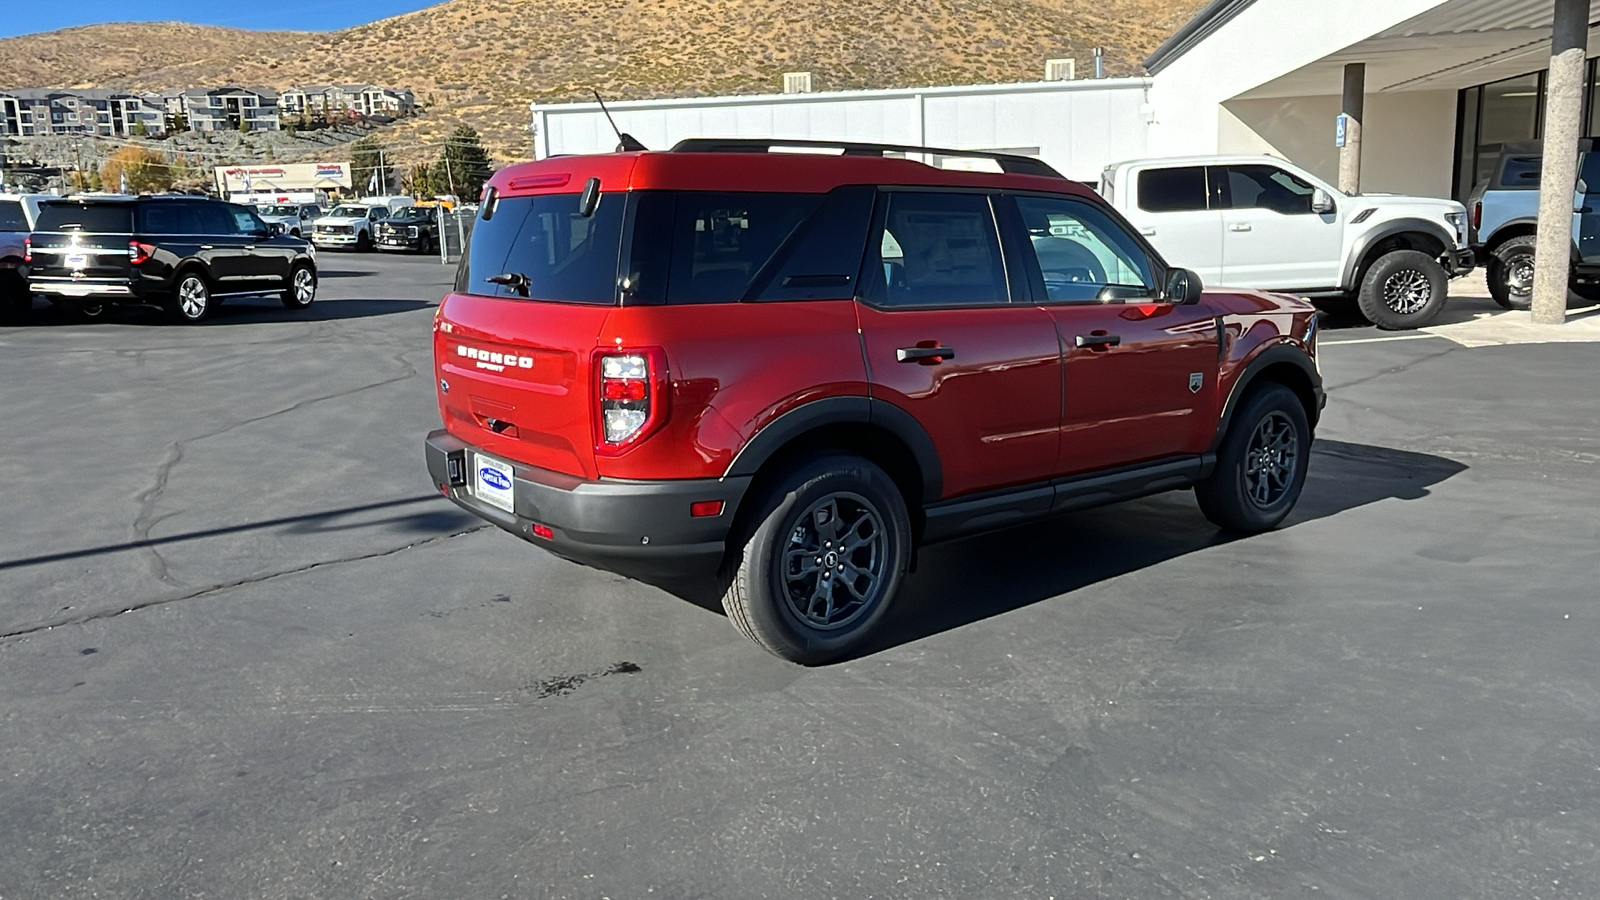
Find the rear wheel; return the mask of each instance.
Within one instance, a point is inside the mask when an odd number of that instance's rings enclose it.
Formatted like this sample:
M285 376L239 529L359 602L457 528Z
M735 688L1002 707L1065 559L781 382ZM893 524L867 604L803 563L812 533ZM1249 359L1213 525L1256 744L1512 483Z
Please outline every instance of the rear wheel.
M315 274L308 265L300 264L294 267L291 273L288 286L281 295L283 305L292 309L302 309L310 306L315 298L317 284Z
M356 250L360 252L366 252L372 250L372 240L369 232L363 230L358 233L356 244Z
M206 279L198 271L190 270L180 274L172 294L166 302L166 311L170 317L183 324L196 324L202 321L212 312L213 304Z
M26 320L31 311L32 297L26 280L15 269L0 271L0 321L13 322L21 322Z
M722 601L731 622L748 637L775 655L803 664L821 664L862 648L888 609L902 583L911 554L909 517L900 492L882 468L853 455L830 453L801 462L785 472L758 502L758 517Z
M1256 533L1272 529L1282 522L1298 500L1307 472L1312 435L1304 408L1296 394L1283 384L1267 383L1252 388L1235 414L1219 448L1213 474L1194 488L1201 510L1210 521L1227 530L1245 533Z
M1489 292L1498 305L1509 310L1526 310L1531 308L1534 276L1534 262L1536 238L1533 234L1508 239L1493 251L1486 267L1486 281Z
M1427 254L1414 250L1395 250L1383 255L1369 267L1358 290L1358 304L1363 315L1378 327L1389 330L1411 329L1427 325L1443 309L1447 298L1447 277L1441 264Z

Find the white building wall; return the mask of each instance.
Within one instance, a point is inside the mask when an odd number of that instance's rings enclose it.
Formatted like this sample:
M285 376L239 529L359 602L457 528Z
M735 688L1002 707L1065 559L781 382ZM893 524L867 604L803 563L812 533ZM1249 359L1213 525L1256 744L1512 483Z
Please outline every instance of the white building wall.
M1149 135L1151 156L1221 153L1222 103L1330 55L1439 5L1444 0L1320 0L1296 5L1294 21L1286 21L1281 3L1255 3L1158 72L1149 95L1156 116ZM1341 82L1327 86L1327 94L1337 97L1342 91ZM1319 132L1331 132L1332 117Z
M618 127L653 149L664 149L688 137L735 137L874 142L968 150L1014 150L1036 155L1070 178L1094 181L1108 162L1145 155L1147 142L1146 78L1127 78L900 90L658 100L609 104ZM533 106L538 155L608 152L616 146L616 137L596 104Z

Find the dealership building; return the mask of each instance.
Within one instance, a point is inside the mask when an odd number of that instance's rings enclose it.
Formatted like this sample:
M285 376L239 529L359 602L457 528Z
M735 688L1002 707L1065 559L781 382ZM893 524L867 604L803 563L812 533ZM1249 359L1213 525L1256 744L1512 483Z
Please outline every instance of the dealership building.
M1224 153L1270 153L1294 162L1338 185L1342 158L1335 132L1346 131L1345 165L1350 166L1352 130L1359 135L1359 189L1461 199L1494 161L1500 143L1542 138L1547 66L1551 55L1553 0L1215 0L1151 55L1140 78L1072 79L1018 84L653 100L610 104L618 126L656 149L688 137L743 137L867 141L969 150L1002 150L1037 155L1071 178L1094 182L1110 162L1136 157ZM608 151L617 140L596 103L532 106L537 156ZM1589 10L1589 51L1581 133L1600 132L1600 91L1596 91L1595 27L1600 1Z

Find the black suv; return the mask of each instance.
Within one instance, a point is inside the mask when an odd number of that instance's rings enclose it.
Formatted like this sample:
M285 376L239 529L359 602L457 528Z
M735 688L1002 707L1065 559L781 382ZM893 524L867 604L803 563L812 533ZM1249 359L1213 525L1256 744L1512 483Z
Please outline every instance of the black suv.
M399 209L374 224L374 246L379 250L407 250L422 254L435 252L438 246L437 233L437 212L434 208L413 206Z
M317 278L314 251L306 241L282 234L245 207L200 197L76 197L45 203L28 246L31 290L59 305L68 305L85 317L96 317L110 304L156 306L181 323L204 321L223 296L277 293L287 308L307 308L315 297Z

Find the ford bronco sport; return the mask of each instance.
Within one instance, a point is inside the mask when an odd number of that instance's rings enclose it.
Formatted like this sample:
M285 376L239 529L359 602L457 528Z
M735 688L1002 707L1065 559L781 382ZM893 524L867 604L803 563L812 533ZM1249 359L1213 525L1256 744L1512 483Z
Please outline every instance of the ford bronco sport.
M830 145L836 154L772 152L806 142L692 140L669 150L555 158L505 167L491 178L454 289L437 310L433 342L441 428L426 437L426 463L437 489L467 510L559 556L642 578L701 574L719 577L729 620L764 648L790 660L818 664L861 649L891 605L920 546L1112 501L1193 486L1203 514L1230 531L1256 532L1279 525L1299 496L1323 395L1316 359L1315 311L1306 301L1257 291L1204 292L1195 273L1171 267L1094 192L1025 157L864 144ZM889 153L982 157L998 172L946 170Z

